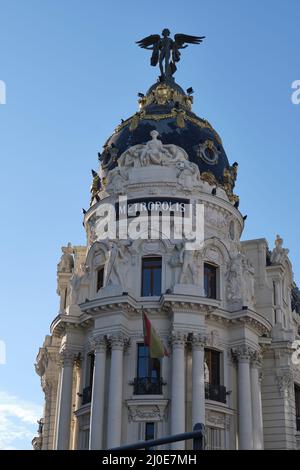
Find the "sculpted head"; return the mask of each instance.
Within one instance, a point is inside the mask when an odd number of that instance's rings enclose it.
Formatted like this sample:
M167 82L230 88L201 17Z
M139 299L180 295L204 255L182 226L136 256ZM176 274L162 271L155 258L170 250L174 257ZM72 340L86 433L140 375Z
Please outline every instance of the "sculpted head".
M158 135L159 137L159 132L155 130L153 130L150 132L150 137L151 135L152 139L157 139Z

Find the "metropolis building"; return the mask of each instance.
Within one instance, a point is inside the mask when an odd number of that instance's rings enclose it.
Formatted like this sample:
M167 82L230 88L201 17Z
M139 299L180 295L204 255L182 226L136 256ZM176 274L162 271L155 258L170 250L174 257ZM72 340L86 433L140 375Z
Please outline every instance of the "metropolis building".
M139 111L120 124L106 142L99 157L100 169L93 173L90 208L84 214L86 245L69 244L62 248L62 256L57 268L57 290L60 300L59 310L37 355L36 368L45 397L44 413L32 447L36 449L106 449L143 440L190 431L196 423L205 423L206 449L300 449L300 368L296 349L300 334L300 293L294 282L291 263L281 238L277 235L274 247L270 248L265 238L241 241L245 220L239 209L239 198L234 192L238 166L236 162L230 165L220 137L208 121L194 113L192 90L184 91L171 76L160 78L144 95L139 93ZM185 244L165 234L160 223L161 215L168 212L171 228L189 205L203 207L204 241L201 249L185 250ZM112 240L99 238L104 205L115 210L117 228L125 218L145 235L130 240L119 236ZM146 312L169 353L164 358L151 358L143 336L142 311ZM142 211L147 215L152 208L159 225L151 232L137 224ZM171 445L171 449L190 449L191 443L182 441Z

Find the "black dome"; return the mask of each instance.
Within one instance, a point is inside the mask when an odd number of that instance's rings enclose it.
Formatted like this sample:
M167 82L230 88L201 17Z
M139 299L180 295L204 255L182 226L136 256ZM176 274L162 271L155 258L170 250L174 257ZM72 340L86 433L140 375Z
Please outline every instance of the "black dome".
M158 82L150 88L146 95L140 99L141 111L125 121L117 128L115 132L107 141L100 159L103 170L107 171L115 167L118 159L123 152L132 146L139 144L144 144L151 139L150 133L153 129L158 131L163 144L174 144L182 148L187 152L189 160L197 164L201 174L208 173L217 184L224 185L224 170L229 168L229 163L220 138L216 132L206 120L200 118L191 111L192 97L184 94L183 90L175 82L163 83Z

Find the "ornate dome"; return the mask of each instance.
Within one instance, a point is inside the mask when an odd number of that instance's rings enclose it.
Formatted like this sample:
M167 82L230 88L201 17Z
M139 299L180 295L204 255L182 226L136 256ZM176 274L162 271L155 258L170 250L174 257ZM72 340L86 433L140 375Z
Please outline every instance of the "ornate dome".
M148 141L151 130L157 130L159 134L163 144L174 144L184 149L188 155L190 161L198 165L203 180L207 181L211 184L223 187L232 200L236 200L232 193L236 176L237 164L230 166L220 138L208 121L199 117L192 112L193 97L184 93L183 89L170 78L168 81L158 82L151 87L145 96L140 94L139 104L140 110L134 115L120 124L104 146L103 152L99 157L104 175L116 166L119 158L128 148L138 144L144 144Z

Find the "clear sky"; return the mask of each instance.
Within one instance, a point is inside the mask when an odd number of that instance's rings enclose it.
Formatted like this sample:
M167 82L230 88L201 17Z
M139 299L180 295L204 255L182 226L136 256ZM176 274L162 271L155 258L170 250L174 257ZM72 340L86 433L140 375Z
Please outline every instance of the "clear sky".
M300 282L299 219L299 137L300 105L291 104L292 82L300 78L299 34L300 0L209 0L159 0L144 1L140 0L0 0L0 79L6 83L6 105L0 105L0 158L1 254L0 339L6 343L7 360L5 365L0 365L0 448L30 448L31 439L37 427L35 420L40 417L43 398L34 366L35 357L52 320L58 313L58 298L56 294L56 265L60 257L60 246L70 241L74 244L85 243L81 209L89 204L90 168L97 168L97 153L119 122L137 111L137 92L145 92L156 80L158 70L149 66L149 52L139 49L133 42L149 34L160 33L165 26L173 32L207 36L202 46L189 46L184 52L175 79L185 89L191 86L195 89L194 111L211 122L221 136L230 162L239 161L239 174L236 189L241 198L240 211L248 215L243 239L266 237L272 247L277 232L283 237L285 246L289 249L296 279Z

